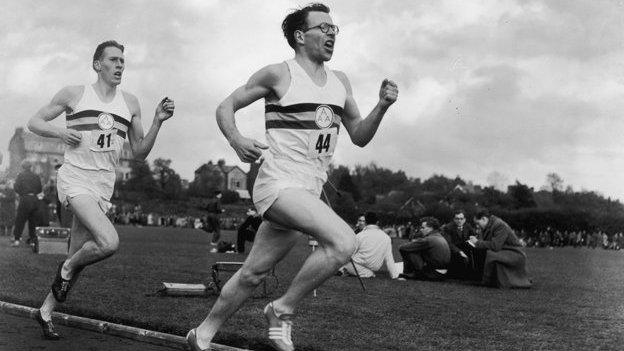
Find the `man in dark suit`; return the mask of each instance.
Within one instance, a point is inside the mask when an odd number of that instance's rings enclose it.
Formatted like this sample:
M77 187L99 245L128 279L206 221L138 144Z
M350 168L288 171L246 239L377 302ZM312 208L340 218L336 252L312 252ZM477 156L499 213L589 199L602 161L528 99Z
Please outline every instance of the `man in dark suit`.
M219 219L220 215L223 211L221 204L222 192L218 190L214 192L214 199L211 200L206 207L208 213L207 218L207 226L206 231L213 234L211 242L212 247L210 251L212 253L216 253L218 244L221 236L220 223Z
M19 196L19 202L15 221L14 232L14 241L10 246L19 246L22 232L27 221L28 221L29 237L27 243L33 245L36 239L35 227L42 222L41 205L38 196L42 191L42 186L40 177L31 171L31 163L25 160L21 163L22 171L18 175L14 185L14 190Z
M399 251L403 259L403 263L404 267L403 272L399 277L405 279L434 280L441 280L445 278L446 270L450 261L450 251L449 246L446 240L439 231L440 227L439 221L435 218L431 217L425 217L420 220L421 224L421 231L424 236L413 240L399 247Z
M480 238L470 237L469 242L479 251L485 251L485 259L482 276L482 284L489 286L494 286L504 288L527 288L531 287L532 283L527 274L526 269L526 255L518 238L508 224L498 217L489 214L488 210L481 210L474 216L474 220L481 230L481 234Z
M247 212L247 217L243 223L239 227L237 231L237 253L245 253L245 241L254 241L256 233L259 227L262 222L262 217L253 209L249 209Z
M448 242L451 253L451 261L448 274L454 278L465 279L471 279L475 278L475 265L472 248L468 243L469 238L476 235L474 230L470 224L466 223L466 214L464 210L460 209L454 211L453 221L442 226L442 234Z

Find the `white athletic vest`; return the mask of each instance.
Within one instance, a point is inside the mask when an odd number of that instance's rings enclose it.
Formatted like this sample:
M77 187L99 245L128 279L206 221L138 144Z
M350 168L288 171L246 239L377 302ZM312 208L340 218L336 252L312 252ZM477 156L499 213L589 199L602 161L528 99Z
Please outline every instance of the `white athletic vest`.
M325 86L320 87L315 84L304 70L295 60L286 61L290 74L290 85L284 96L277 102L265 101L265 116L266 138L271 156L275 159L284 159L291 160L315 172L325 180L327 167L331 160L337 141L338 134L346 98L346 90L343 84L326 65L325 69L327 78Z
M78 131L83 135L80 144L75 147L67 147L64 157L65 162L79 168L87 170L99 170L114 171L119 159L127 133L131 123L131 114L120 89L117 90L114 99L109 103L102 102L97 95L92 85L86 85L83 95L72 113L66 115L67 128Z

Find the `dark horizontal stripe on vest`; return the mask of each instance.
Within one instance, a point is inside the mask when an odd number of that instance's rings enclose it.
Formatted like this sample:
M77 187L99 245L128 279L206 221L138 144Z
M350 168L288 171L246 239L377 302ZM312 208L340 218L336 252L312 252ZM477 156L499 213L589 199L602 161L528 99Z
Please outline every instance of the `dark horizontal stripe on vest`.
M340 116L344 115L343 114L343 108L336 105L326 104L302 103L303 104L298 104L283 106L270 104L265 106L265 113L271 112L286 113L312 112L316 111L319 106L325 105L331 107L334 113Z
M79 131L101 131L101 130L97 124L84 124L80 125L70 126L67 128ZM122 131L123 130L116 129L116 134L125 139L126 137L126 132Z
M81 118L88 117L97 117L102 113L107 113L113 116L113 117L115 121L125 125L130 128L131 123L127 120L122 117L115 114L97 110L85 110L66 116L66 120L69 121Z
M266 129L276 128L283 129L310 129L317 130L322 128L318 127L315 121L292 121L274 120L268 120L265 124ZM331 128L336 127L334 128L338 128L341 126L337 123L332 123Z

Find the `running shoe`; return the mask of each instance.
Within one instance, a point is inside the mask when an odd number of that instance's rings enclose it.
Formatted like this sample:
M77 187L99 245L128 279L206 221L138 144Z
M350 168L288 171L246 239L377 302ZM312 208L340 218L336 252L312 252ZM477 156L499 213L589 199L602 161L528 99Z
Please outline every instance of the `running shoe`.
M52 320L46 321L43 318L40 310L37 310L35 317L36 320L39 324L41 326L44 338L50 340L56 340L60 339L60 336L55 330Z
M188 345L189 346L191 351L206 351L210 350L210 346L206 349L201 349L197 342L196 331L196 329L191 329L186 336L186 340Z
M278 351L294 351L295 349L292 340L292 320L293 315L289 314L282 314L278 317L271 302L265 307L263 311L269 326L268 334L271 345Z

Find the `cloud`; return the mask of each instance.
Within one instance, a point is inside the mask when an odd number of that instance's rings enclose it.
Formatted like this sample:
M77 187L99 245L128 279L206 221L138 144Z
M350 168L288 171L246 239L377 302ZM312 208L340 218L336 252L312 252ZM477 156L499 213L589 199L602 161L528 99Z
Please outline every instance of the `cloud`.
M329 1L332 17L341 29L330 67L347 73L363 117L377 104L379 86L384 77L397 81L400 91L399 101L387 113L374 140L364 149L352 145L346 133L341 135L334 162L351 166L376 161L380 166L405 170L409 176L427 177L434 173L457 175L484 185L493 171L539 188L548 172L556 172L576 188L596 189L624 200L624 186L610 175L624 171L620 149L624 104L620 96L624 86L624 52L622 42L621 2L575 1L403 1L377 0L365 2L355 1ZM142 107L144 129L149 128L156 103L165 95L176 99L176 116L162 128L150 158L163 157L173 159L172 166L188 179L196 167L210 159L225 158L229 164L240 164L218 128L214 115L217 104L261 67L293 57L279 27L288 10L308 2L300 1L146 1L54 1L12 0L2 3L7 14L1 23L0 89L5 93L0 99L6 110L0 120L0 140L5 140L4 151L15 128L22 125L65 84L88 84L96 79L89 63L96 44L114 38L126 45L127 68L122 87L138 96ZM263 103L258 101L237 113L237 124L244 135L264 141Z

